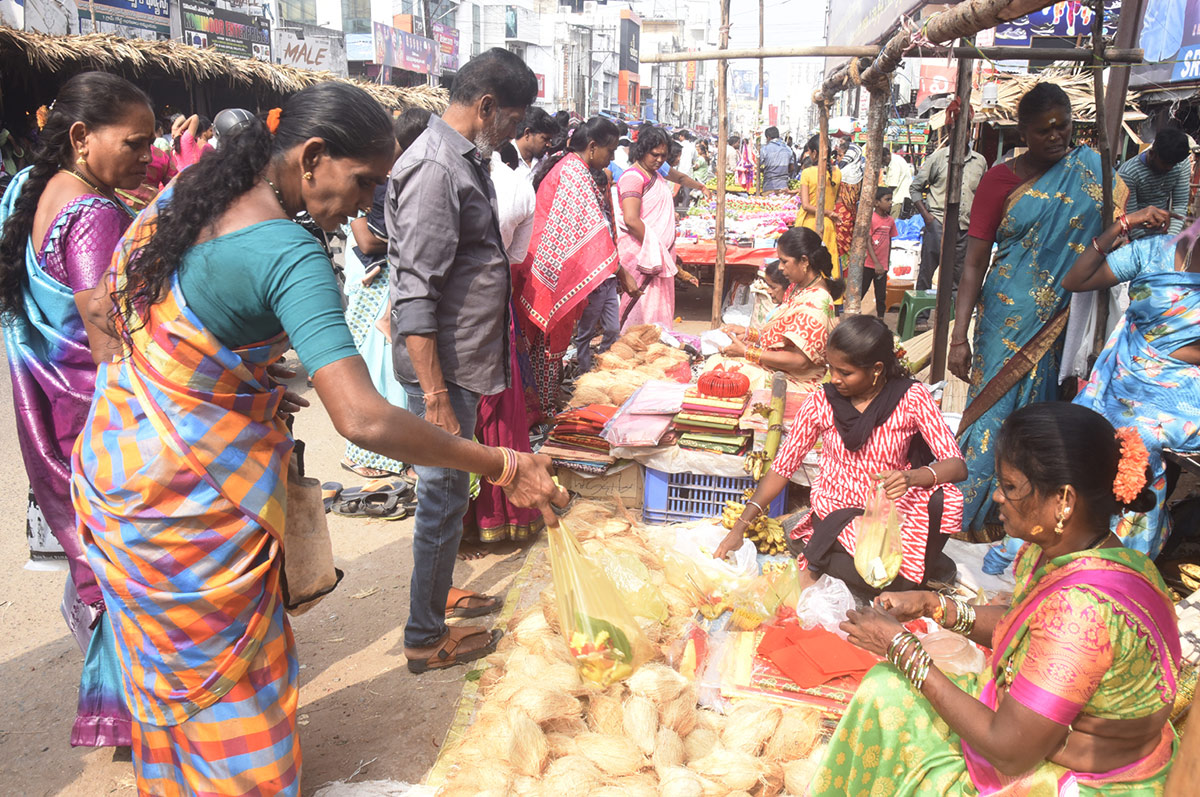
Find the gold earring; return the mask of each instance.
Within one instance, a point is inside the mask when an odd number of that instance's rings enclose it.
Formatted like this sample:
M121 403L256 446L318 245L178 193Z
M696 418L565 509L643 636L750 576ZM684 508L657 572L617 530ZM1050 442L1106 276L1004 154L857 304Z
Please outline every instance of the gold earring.
M310 171L305 171L302 176L304 180L309 181L313 180L313 173Z
M1035 525L1030 531L1031 536L1036 536L1042 534L1044 531L1044 527L1040 525Z
M873 387L877 386L878 379L880 375L878 372L876 372L873 379L872 386Z
M76 163L77 167L81 169L86 168L86 159L85 155L81 153L77 156Z

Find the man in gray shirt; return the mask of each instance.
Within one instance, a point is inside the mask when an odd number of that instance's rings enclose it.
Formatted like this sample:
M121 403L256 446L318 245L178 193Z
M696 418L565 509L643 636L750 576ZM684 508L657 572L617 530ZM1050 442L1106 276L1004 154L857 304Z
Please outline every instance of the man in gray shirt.
M770 126L764 132L766 141L762 148L760 158L760 169L762 170L763 182L762 191L767 192L786 191L796 168L795 156L791 149L781 141L778 127Z
M911 182L910 197L925 222L922 238L919 270L915 286L918 291L933 287L932 278L940 262L947 191L950 146L944 144L926 159ZM956 290L961 275L966 252L968 226L975 192L987 168L986 158L969 148L964 166L960 198L959 227L954 263L953 285ZM924 311L921 326L925 326Z
M408 409L447 431L469 439L474 435L479 398L504 391L510 381L508 339L510 282L509 261L502 242L494 191L487 167L493 150L511 139L537 93L536 76L515 54L495 47L470 61L457 74L444 115L431 117L427 128L397 161L390 176L386 211L394 368L408 396ZM418 466L417 504L413 544L414 564L410 585L410 613L403 638L410 671L419 672L473 660L492 652L499 637L478 626L447 627L445 620L453 608L458 616L479 616L499 608L498 600L466 592L447 605L468 499L469 475L460 471Z

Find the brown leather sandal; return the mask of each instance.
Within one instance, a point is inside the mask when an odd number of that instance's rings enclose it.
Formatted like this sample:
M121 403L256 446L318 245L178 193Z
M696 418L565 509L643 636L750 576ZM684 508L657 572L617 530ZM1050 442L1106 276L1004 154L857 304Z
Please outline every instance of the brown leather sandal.
M451 587L447 600L445 616L459 618L471 618L483 616L498 611L502 606L502 602L499 598L467 590ZM479 605L471 606L470 601L480 601Z
M497 645L504 632L498 628L490 630L477 626L452 626L438 643L433 653L424 659L410 655L410 649L405 650L408 670L417 675L431 670L447 668L459 664L470 662L489 655L496 650ZM489 640L487 644L461 652L458 651L466 641L485 635Z

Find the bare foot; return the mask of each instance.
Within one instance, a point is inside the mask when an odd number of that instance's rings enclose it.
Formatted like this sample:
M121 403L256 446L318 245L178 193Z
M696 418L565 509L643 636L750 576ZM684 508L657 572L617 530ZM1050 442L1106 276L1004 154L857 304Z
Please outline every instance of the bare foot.
M481 543L462 541L459 546L458 553L458 559L466 561L475 560L483 558L489 553Z

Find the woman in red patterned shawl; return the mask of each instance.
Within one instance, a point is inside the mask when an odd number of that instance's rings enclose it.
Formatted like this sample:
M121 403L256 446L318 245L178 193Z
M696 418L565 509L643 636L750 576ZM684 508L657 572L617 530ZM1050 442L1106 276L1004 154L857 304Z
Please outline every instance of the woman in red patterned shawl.
M530 344L530 357L541 409L547 418L555 415L563 362L575 325L591 292L619 268L611 218L604 211L602 198L592 172L608 167L619 140L619 129L609 119L594 117L575 129L563 154L549 158L539 170L534 182L537 196L533 233L528 255L521 265L514 268L513 289L522 328Z

